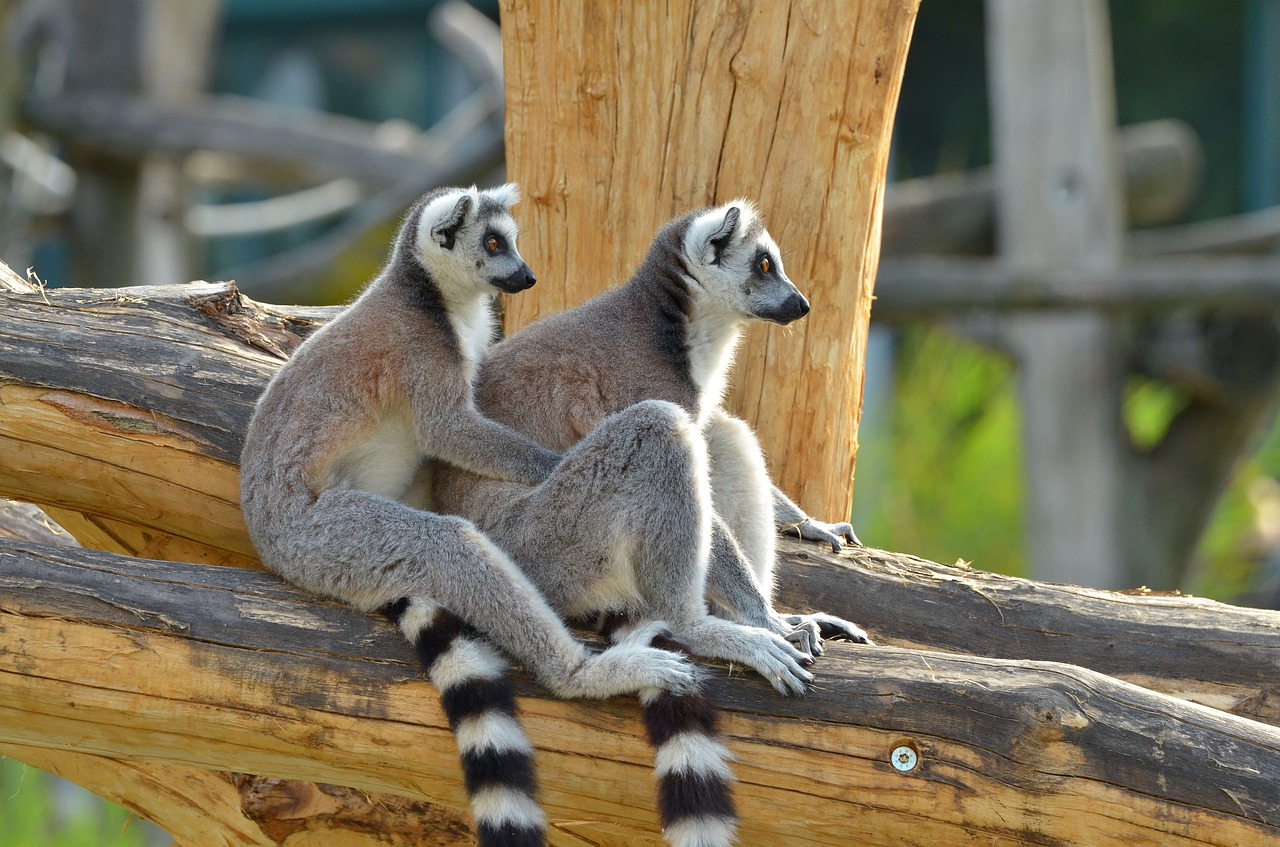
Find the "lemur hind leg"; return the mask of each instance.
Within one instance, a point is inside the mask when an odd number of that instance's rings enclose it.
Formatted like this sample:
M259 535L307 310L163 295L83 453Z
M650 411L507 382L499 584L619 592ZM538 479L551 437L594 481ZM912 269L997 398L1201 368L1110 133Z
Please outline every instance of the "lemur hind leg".
M811 675L801 667L812 659L771 631L711 617L706 609L706 571L711 535L712 510L707 480L705 443L688 415L673 404L650 399L612 416L570 450L548 480L503 504L492 503L478 512L482 528L524 568L533 582L555 609L570 618L600 611L619 611L664 621L677 639L696 655L742 663L758 670L781 692L802 692Z
M680 656L638 642L622 644L595 655L587 651L509 558L468 521L418 510L385 498L357 490L331 489L323 492L301 517L291 554L280 570L285 577L314 592L342 598L370 612L409 597L444 608L478 630L510 656L514 657L558 696L604 698L655 687L683 692L696 684L694 668Z
M860 643L872 643L865 632L854 623L829 614L779 615L773 608L774 574L776 563L776 496L758 440L747 423L716 409L702 426L706 441L713 504L727 531L750 567L761 597L752 597L729 552L713 553L709 580L712 596L744 621L778 631L779 621L789 630L780 634L816 655L821 653L821 638L849 640ZM719 548L729 550L729 542L720 542ZM759 611L762 599L765 611Z

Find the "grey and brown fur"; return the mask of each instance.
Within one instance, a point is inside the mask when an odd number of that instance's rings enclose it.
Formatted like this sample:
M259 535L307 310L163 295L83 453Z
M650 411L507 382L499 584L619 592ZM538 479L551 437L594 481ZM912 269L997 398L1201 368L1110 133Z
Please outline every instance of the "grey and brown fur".
M554 449L567 451L564 465L545 483L531 491L520 485L496 485L456 470L442 471L434 490L441 509L471 516L523 565L539 531L555 532L528 516L539 508L561 516L578 533L593 536L616 526L622 507L598 516L576 514L590 499L591 486L615 477L627 463L625 447L613 466L580 458L582 483L568 482L569 457L608 440L599 431L634 405L662 401L681 409L706 452L710 499L709 566L684 583L667 582L655 593L695 592L688 601L702 608L704 595L735 620L794 642L814 656L821 651L821 636L868 641L860 627L831 615L783 616L772 606L777 531L798 526L804 537L840 546L843 540L855 540L851 526L811 520L771 483L759 443L748 425L727 413L721 404L741 326L751 319L785 324L808 313L808 303L784 273L776 246L751 203L739 201L679 217L661 230L632 280L578 307L537 322L493 347L476 382L477 401L485 412ZM553 557L547 550L529 575L561 612L587 601L580 587L599 579L600 568L581 565L581 556ZM677 612L666 599L636 611L662 617L696 653L743 662L757 669L780 690L799 690L807 676L725 652L683 637ZM614 498L621 502L644 500L643 473L634 485ZM508 526L511 509L525 515L525 527ZM630 571L647 575L648 565L636 563Z
M535 586L502 550L467 520L424 511L408 503L423 505L431 460L445 461L487 479L533 487L549 477L561 456L477 411L471 380L493 333L490 300L499 291L518 292L535 281L516 249L516 227L509 210L517 195L513 185L491 190L441 189L427 195L408 213L385 268L345 312L307 340L265 389L250 423L242 455L242 507L253 540L266 567L305 589L369 611L385 608L420 654L446 702L468 770L468 786L481 843L487 847L543 844L545 820L534 799L528 743L511 717L515 702L501 690L506 667L489 642L517 659L557 696L606 697L624 693L689 690L696 684L692 666L675 653L648 646L658 628L639 629L604 653L593 654L575 639Z

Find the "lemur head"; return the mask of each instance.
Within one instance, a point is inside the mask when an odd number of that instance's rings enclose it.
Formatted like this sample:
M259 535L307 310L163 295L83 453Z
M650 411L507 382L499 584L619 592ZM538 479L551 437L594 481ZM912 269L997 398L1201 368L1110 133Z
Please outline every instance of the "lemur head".
M703 296L743 317L765 320L785 325L806 315L810 308L807 300L786 276L776 243L767 231L757 210L748 200L737 200L725 205L694 214L684 237L684 252L687 269Z
M479 190L475 187L442 189L424 198L417 224L417 257L447 295L493 293L492 289L506 293L516 293L532 287L537 280L518 252L516 244L518 228L510 210L520 199L516 184L506 184L495 188Z

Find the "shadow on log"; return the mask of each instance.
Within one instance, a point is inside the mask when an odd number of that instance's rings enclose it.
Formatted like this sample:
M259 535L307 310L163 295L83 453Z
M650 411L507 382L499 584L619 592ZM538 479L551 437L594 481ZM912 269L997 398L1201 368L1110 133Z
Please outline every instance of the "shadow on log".
M413 668L409 648L383 623L304 595L257 571L181 562L255 566L237 509L235 457L255 397L294 344L333 311L261 307L221 283L107 291L34 291L0 265L0 494L42 504L96 551L0 540L0 750L53 770L71 774L164 825L184 843L280 844L342 833L341 843L422 843L422 831L396 828L430 816L443 844L460 842L465 805L453 744L432 689ZM1189 598L1118 594L1031 583L867 549L834 557L817 546L786 542L780 575L784 607L821 607L859 621L890 648L830 646L808 698L780 698L756 677L713 665L708 672L739 767L744 844L989 844L1245 844L1280 835L1277 713L1280 615ZM647 751L633 701L557 702L525 678L519 687L557 844L658 844ZM892 764L905 747L917 762L906 772ZM1249 719L1167 696L1171 693L1234 711ZM372 792L363 811L357 793Z

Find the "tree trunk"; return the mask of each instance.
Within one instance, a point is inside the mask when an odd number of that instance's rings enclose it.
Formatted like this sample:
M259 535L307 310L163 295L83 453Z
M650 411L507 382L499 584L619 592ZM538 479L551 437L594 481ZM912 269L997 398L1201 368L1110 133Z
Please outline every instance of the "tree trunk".
M525 188L521 248L543 284L506 304L508 331L580 302L628 277L662 223L685 211L746 196L758 204L787 261L789 275L811 300L813 312L789 331L759 325L746 334L728 406L755 426L781 486L809 512L831 520L850 514L865 344L879 244L883 190L892 121L918 0L850 0L846 2L699 2L592 4L546 0L506 0L501 4L506 75L508 174Z

